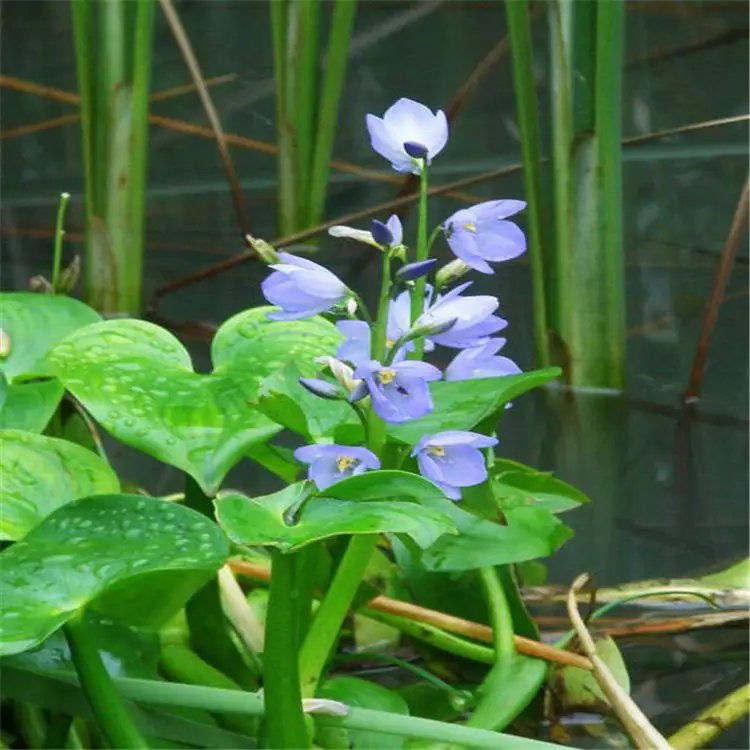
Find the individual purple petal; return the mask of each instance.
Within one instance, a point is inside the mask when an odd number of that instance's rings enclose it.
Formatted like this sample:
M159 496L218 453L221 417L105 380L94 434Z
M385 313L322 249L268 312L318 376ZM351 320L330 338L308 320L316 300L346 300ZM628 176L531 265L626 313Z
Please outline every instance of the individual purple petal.
M504 219L517 213L526 208L526 201L511 199L497 199L476 204L469 209L479 220L485 220Z
M522 372L518 365L510 359L496 354L503 346L506 340L501 338L493 340L482 346L465 349L457 354L445 370L445 379L449 381L458 381L479 378L500 377L517 374Z
M396 246L401 245L403 241L403 226L397 214L392 214L386 222L386 225L391 232L393 237L393 245Z
M374 218L371 223L371 233L373 238L378 245L386 247L390 247L393 243L394 238L391 230L386 224Z
M340 332L346 337L340 345L335 356L339 359L351 362L354 366L369 360L371 354L371 331L369 325L363 321L337 321L336 325Z
M415 159L426 159L428 155L428 148L424 145L420 143L407 141L403 144L403 148L409 156Z
M414 280L426 275L431 272L438 262L435 258L409 263L401 267L396 273L396 279L401 282Z
M342 398L342 393L336 386L324 380L317 378L307 378L301 377L298 382L307 390L314 395L323 398L334 400L338 400Z

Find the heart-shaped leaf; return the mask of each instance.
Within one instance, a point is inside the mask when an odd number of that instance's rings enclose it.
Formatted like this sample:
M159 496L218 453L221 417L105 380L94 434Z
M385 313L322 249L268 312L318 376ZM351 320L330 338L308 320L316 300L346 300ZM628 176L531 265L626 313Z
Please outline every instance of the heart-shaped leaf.
M507 526L485 520L464 510L444 498L436 498L424 501L431 507L439 510L449 516L459 530L457 536L445 536L420 554L421 563L430 571L462 571L529 560L549 555L572 535L572 531L548 511L540 508L522 507L506 513Z
M15 376L32 374L37 375L46 374L43 360L48 351L59 341L73 331L100 320L98 313L81 302L66 296L20 292L0 293L0 308L2 312L2 327L9 341L10 354L0 360L0 369L11 382Z
M0 409L0 429L15 429L38 433L44 430L52 417L64 393L64 389L61 383L55 379L51 379L35 382L17 382L6 385L5 401ZM4 378L0 372L0 379Z
M119 492L120 486L116 475L106 462L87 449L67 441L15 430L2 430L0 434L0 472L4 478L0 486L0 538L16 540L25 535L45 517L62 505L81 497Z
M469 381L438 381L430 384L430 390L434 404L434 410L424 417L399 424L388 425L387 432L393 438L406 444L415 444L422 436L448 430L470 430L512 400L558 376L561 372L559 368L547 368L514 375L491 378L474 379Z
M198 512L160 499L129 495L103 495L73 501L55 511L25 537L0 554L0 654L17 653L33 647L44 640L87 604L123 623L158 625L176 611L225 561L229 552L227 540L210 520Z
M206 494L213 494L231 467L244 456L250 446L267 440L282 428L251 405L258 399L262 379L292 360L310 372L319 367L310 358L327 353L337 331L331 324L321 319L285 322L267 321L268 308L258 308L231 318L217 333L212 349L216 369L209 375L194 373L188 353L170 333L152 324L136 320L112 320L90 326L67 337L50 354L49 361L58 377L108 431L123 442L190 473Z
M310 496L311 488L308 482L299 482L271 495L253 498L236 493L228 493L215 499L216 517L223 529L234 542L247 546L274 546L286 552L298 549L315 541L344 534L369 534L386 533L405 534L421 547L427 547L445 533L454 533L455 527L444 513L409 502L348 501L318 496Z

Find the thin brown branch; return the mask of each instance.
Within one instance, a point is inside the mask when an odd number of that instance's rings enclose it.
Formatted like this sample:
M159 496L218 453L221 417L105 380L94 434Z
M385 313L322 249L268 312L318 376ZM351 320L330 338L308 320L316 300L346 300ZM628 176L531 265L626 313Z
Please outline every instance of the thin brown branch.
M654 728L640 709L617 681L604 661L597 653L596 645L586 627L578 610L577 596L589 580L589 575L583 574L576 579L570 588L567 600L567 608L569 617L578 637L582 649L591 662L597 681L617 716L637 747L643 750L671 750L665 738Z
M76 112L55 117L5 130L0 132L0 141L24 136L74 123L80 121L80 114Z
M226 176L229 183L232 199L243 236L249 234L252 230L241 186L237 177L221 124L192 46L171 0L160 0L160 4L187 66L212 129Z
M385 596L377 596L362 606L439 627L448 632L489 643L493 641L492 630L489 626ZM515 636L515 644L519 653L553 662L589 670L593 667L585 657L520 636ZM230 560L228 566L233 572L261 581L266 582L270 580L271 572L269 566L238 560Z
M750 181L746 180L739 199L717 268L716 273L703 318L699 339L694 356L688 385L683 394L683 401L690 403L699 398L712 335L716 322L720 305L730 278L737 250L748 224L750 189Z
M622 140L622 146L633 146L661 139L669 136L698 131L731 124L750 121L750 114L719 118L683 125L673 128L653 132L641 135L627 137Z
M186 83L161 91L152 93L149 97L149 102L157 102L179 97L186 94L194 92L198 89L195 83ZM207 88L236 81L238 77L237 73L230 73L205 79L203 82Z
M60 102L72 104L80 104L80 96L76 93L71 92L33 82L27 80L5 75L0 75L0 87L6 88L25 93L29 93L44 98Z

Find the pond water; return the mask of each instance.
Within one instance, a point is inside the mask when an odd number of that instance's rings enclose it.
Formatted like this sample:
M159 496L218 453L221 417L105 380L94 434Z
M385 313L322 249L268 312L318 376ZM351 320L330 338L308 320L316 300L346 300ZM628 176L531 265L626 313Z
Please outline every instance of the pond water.
M748 534L748 246L744 239L718 316L700 401L688 410L681 405L709 289L747 171L747 123L743 122L664 138L626 149L624 167L628 330L627 397L546 392L524 397L505 415L500 435L503 454L558 474L588 492L593 503L565 517L577 534L549 563L550 581L563 584L585 569L602 585L656 577L684 577L729 564L746 554ZM385 166L370 152L363 128L364 113L381 111L401 94L445 107L473 69L505 32L504 9L497 3L426 2L413 4L369 1L360 6L334 156L377 170ZM625 137L748 113L747 19L745 3L643 2L628 5L624 119ZM244 249L215 148L209 140L152 126L148 207L147 296L161 285ZM78 127L69 123L3 141L1 227L3 288L25 288L30 275L47 272L57 194L72 192L69 252L80 249L82 177ZM271 142L274 138L272 68L266 3L185 1L177 5L206 77L234 73L234 79L212 89L225 131ZM651 715L669 727L747 679L745 641L732 630L626 646L626 656L634 668L635 694ZM508 56L481 81L452 127L451 142L433 172L436 183L519 162L520 157ZM76 85L69 12L65 2L2 3L2 73L73 92ZM259 301L261 268L251 262L161 299L158 313L168 320L212 325ZM507 351L525 368L532 366L529 264L523 259L476 283L475 289L499 295L509 326ZM274 237L275 169L271 156L244 148L232 149L256 235ZM325 216L334 217L392 197L398 188L334 171ZM2 132L69 113L72 106L25 93L3 90ZM373 289L376 269L360 249L322 237L319 256L355 288ZM152 87L157 91L188 82L188 74L163 19L158 18ZM112 453L127 475L156 493L178 489L178 476L123 448ZM190 94L154 105L153 112L192 123L206 123L197 97ZM478 198L523 196L520 175L516 173L469 189ZM537 21L534 33L539 55L537 74L543 107L548 95L545 22ZM273 480L243 468L230 481L250 492L266 491ZM200 369L208 367L206 340L191 328L186 335ZM459 207L451 198L439 198L431 208L436 221ZM746 747L738 730L721 747Z

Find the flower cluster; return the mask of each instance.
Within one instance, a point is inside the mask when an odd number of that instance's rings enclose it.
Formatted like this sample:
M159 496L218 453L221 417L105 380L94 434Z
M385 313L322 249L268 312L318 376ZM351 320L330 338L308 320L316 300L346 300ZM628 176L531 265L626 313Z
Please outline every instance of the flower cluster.
M508 325L497 313L500 303L495 296L466 294L472 282L445 289L470 269L486 274L494 273L491 264L513 259L526 251L524 233L509 219L526 206L519 200L492 200L457 211L439 225L432 236L443 235L456 260L436 272L433 284L426 281L438 264L423 241L411 262L399 218L391 215L386 221L373 220L369 230L340 226L331 227L330 234L368 244L384 255L388 297L381 300L380 323L372 324L358 296L331 271L310 260L281 251L261 287L267 300L279 308L268 316L276 320L292 320L324 313L340 314L337 326L344 338L335 357L325 361L337 383L319 378L300 379L303 386L320 398L348 399L361 415L372 413L385 422L396 424L423 417L434 409L429 382L443 379L452 381L508 376L522 371L511 359L498 354L507 340L495 336ZM425 186L428 167L448 142L448 123L442 110L435 113L421 104L402 97L381 116L367 115L366 121L373 149L388 160L396 171L417 174ZM497 444L496 438L471 432L452 430L422 436L410 451L421 474L437 484L450 499L461 499L461 488L481 483L488 476L482 451ZM321 490L342 479L381 467L378 457L366 447L331 444L306 445L295 452L296 459L309 465L308 476ZM421 359L423 352L434 352L437 346L458 350L444 371ZM391 259L402 265L390 275ZM427 221L425 208L419 221Z

